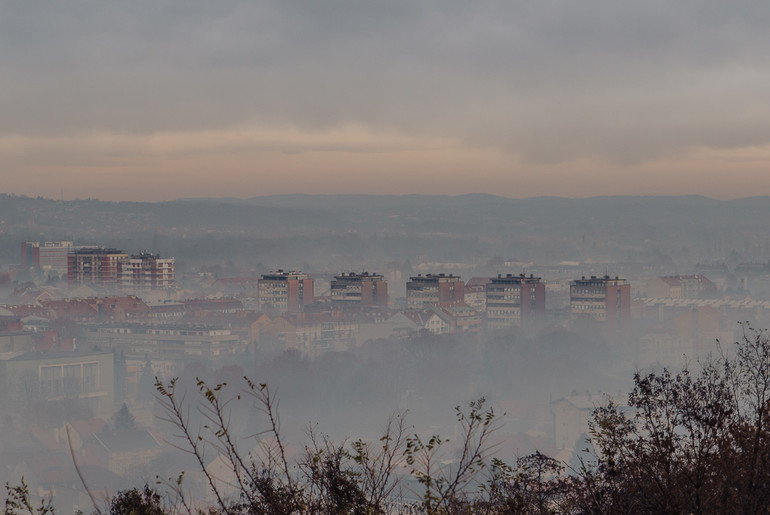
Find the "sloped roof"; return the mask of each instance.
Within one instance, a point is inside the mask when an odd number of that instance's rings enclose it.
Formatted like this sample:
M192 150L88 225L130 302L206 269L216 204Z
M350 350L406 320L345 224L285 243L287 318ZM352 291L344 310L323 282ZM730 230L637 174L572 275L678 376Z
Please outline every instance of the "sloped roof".
M161 449L161 445L157 439L147 430L132 430L128 431L117 431L95 434L91 436L96 442L110 452L127 452L143 450L153 448Z
M25 317L35 315L44 317L48 318L48 310L44 307L39 305L29 304L21 304L17 305L6 305L2 307L16 316Z
M29 433L33 438L36 441L43 447L49 450L55 450L60 448L59 442L57 442L53 434L41 427L34 425L28 428Z
M665 282L668 286L672 287L676 287L681 286L681 281L679 277L675 276L663 276L658 278Z
M42 305L47 308L56 312L57 317L61 318L70 317L95 317L97 314L97 310L95 306L83 299L66 299L62 300L57 300L43 301Z
M106 424L105 420L100 418L94 418L87 420L78 420L70 422L70 424L77 432L81 438L86 438L93 434L102 432Z
M472 277L465 285L466 288L484 287L492 280L488 277Z
M401 313L410 320L421 326L426 326L431 318L436 317L441 318L437 313L432 310L406 310Z
M36 453L25 456L22 460L35 475L37 479L41 484L46 485L59 484L71 482L76 479L76 473L71 463L71 457L63 452L57 452L43 451L45 452Z

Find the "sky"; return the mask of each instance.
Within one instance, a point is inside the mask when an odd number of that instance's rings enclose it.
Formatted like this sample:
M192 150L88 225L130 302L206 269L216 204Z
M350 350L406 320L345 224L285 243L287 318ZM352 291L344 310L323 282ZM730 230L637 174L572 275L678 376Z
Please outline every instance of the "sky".
M188 197L243 197L290 193L410 193L439 194L492 193L508 197L699 194L721 199L770 194L770 6L762 1L475 0L218 0L69 0L65 2L0 1L0 192L48 197L154 201Z

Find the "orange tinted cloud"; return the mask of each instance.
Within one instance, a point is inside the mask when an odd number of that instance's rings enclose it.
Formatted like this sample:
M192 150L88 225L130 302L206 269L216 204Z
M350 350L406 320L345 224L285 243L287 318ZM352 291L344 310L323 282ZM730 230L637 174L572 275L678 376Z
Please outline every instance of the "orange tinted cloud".
M626 165L595 159L583 159L547 164L531 163L494 147L476 147L445 139L434 139L394 133L377 133L358 126L348 126L329 131L310 132L292 128L243 128L229 131L177 132L150 134L89 134L65 137L0 137L0 160L5 164L7 192L73 198L97 197L107 200L166 200L194 196L224 196L243 197L301 192L306 193L459 194L478 191L516 198L547 195L578 197L625 194L648 195L700 194L717 198L751 196L770 190L770 174L766 173L770 156L770 146L733 149L697 149L672 159Z

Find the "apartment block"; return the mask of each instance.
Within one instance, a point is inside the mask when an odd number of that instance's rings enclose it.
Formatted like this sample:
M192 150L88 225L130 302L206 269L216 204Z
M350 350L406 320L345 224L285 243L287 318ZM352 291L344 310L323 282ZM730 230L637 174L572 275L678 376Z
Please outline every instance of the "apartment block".
M112 248L100 248L75 248L68 255L67 276L69 283L90 283L97 284L107 287L119 287L119 263L128 258L128 254L120 250Z
M504 276L499 275L486 284L486 304L487 328L495 329L513 326L521 326L531 324L545 315L545 285L540 277L508 274Z
M420 275L410 278L406 285L407 309L422 309L439 302L457 302L464 301L464 284L460 276L451 274L447 275L442 273L437 275L432 274Z
M308 274L295 271L286 271L279 269L278 271L262 275L258 285L258 303L260 311L270 314L297 313L302 311L304 307L314 302L314 279Z
M74 248L73 241L45 242L42 243L25 241L21 245L21 265L23 269L32 268L36 268L45 271L52 271L62 276L66 275L68 270L68 255Z
M118 262L118 277L120 288L138 291L152 289L164 289L172 287L175 282L175 258L162 258L157 254L144 252L130 256Z
M331 283L331 297L332 301L335 305L340 307L355 306L376 306L382 308L387 308L388 302L388 294L387 283L383 275L365 272L361 274L352 273L337 275Z
M615 323L627 321L630 317L630 285L626 279L605 275L601 277L593 276L573 281L570 286L570 312L574 316L591 318L598 321Z

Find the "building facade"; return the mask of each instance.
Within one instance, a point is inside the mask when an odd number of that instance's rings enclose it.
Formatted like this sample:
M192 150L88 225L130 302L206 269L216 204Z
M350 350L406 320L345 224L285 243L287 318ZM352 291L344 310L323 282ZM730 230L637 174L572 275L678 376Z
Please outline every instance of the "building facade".
M67 279L70 284L90 283L108 287L119 287L119 263L128 258L127 254L120 250L112 248L78 248L72 250L68 255Z
M138 387L144 367L149 360L153 375L166 378L178 376L189 363L200 361L210 363L217 363L223 359L232 359L233 355L243 351L248 343L243 341L228 328L197 324L172 324L156 325L134 324L100 324L88 327L85 336L85 345L112 351L124 357L126 366L126 374L125 378L127 391L133 394Z
M486 284L486 305L487 327L493 329L531 324L545 316L545 285L540 277L508 274L504 276L499 275Z
M144 252L131 256L118 262L118 278L120 287L124 289L133 290L166 289L172 287L175 283L175 258L161 258L159 254Z
M423 309L428 307L433 304L440 302L460 302L464 301L464 284L460 277L452 274L447 275L442 273L437 275L431 274L421 275L411 277L407 283L406 287L407 309Z
M112 352L44 352L31 352L5 353L0 357L0 399L5 406L16 410L19 406L29 406L40 401L50 401L64 399L75 399L92 409L97 416L108 416L114 411L114 358Z
M646 288L648 297L652 298L695 299L714 294L717 290L716 285L702 274L690 275L662 276L648 281Z
M383 275L365 272L361 274L352 273L335 276L331 283L330 293L332 301L335 305L340 307L353 306L375 306L385 309L388 305L388 296L387 283Z
M491 279L487 277L473 277L465 284L464 291L464 302L471 307L480 313L486 313L486 286L490 281Z
M45 271L51 271L61 276L66 276L68 269L68 255L74 248L72 241L47 242L41 243L24 241L21 245L21 264L23 269L34 268Z
M260 311L270 314L297 313L302 311L304 306L314 303L314 280L310 275L300 272L279 270L261 276L258 285L258 305Z
M573 281L570 286L570 311L573 317L584 317L591 318L597 321L613 323L626 322L630 319L630 285L626 279L605 275L601 277L593 276Z

